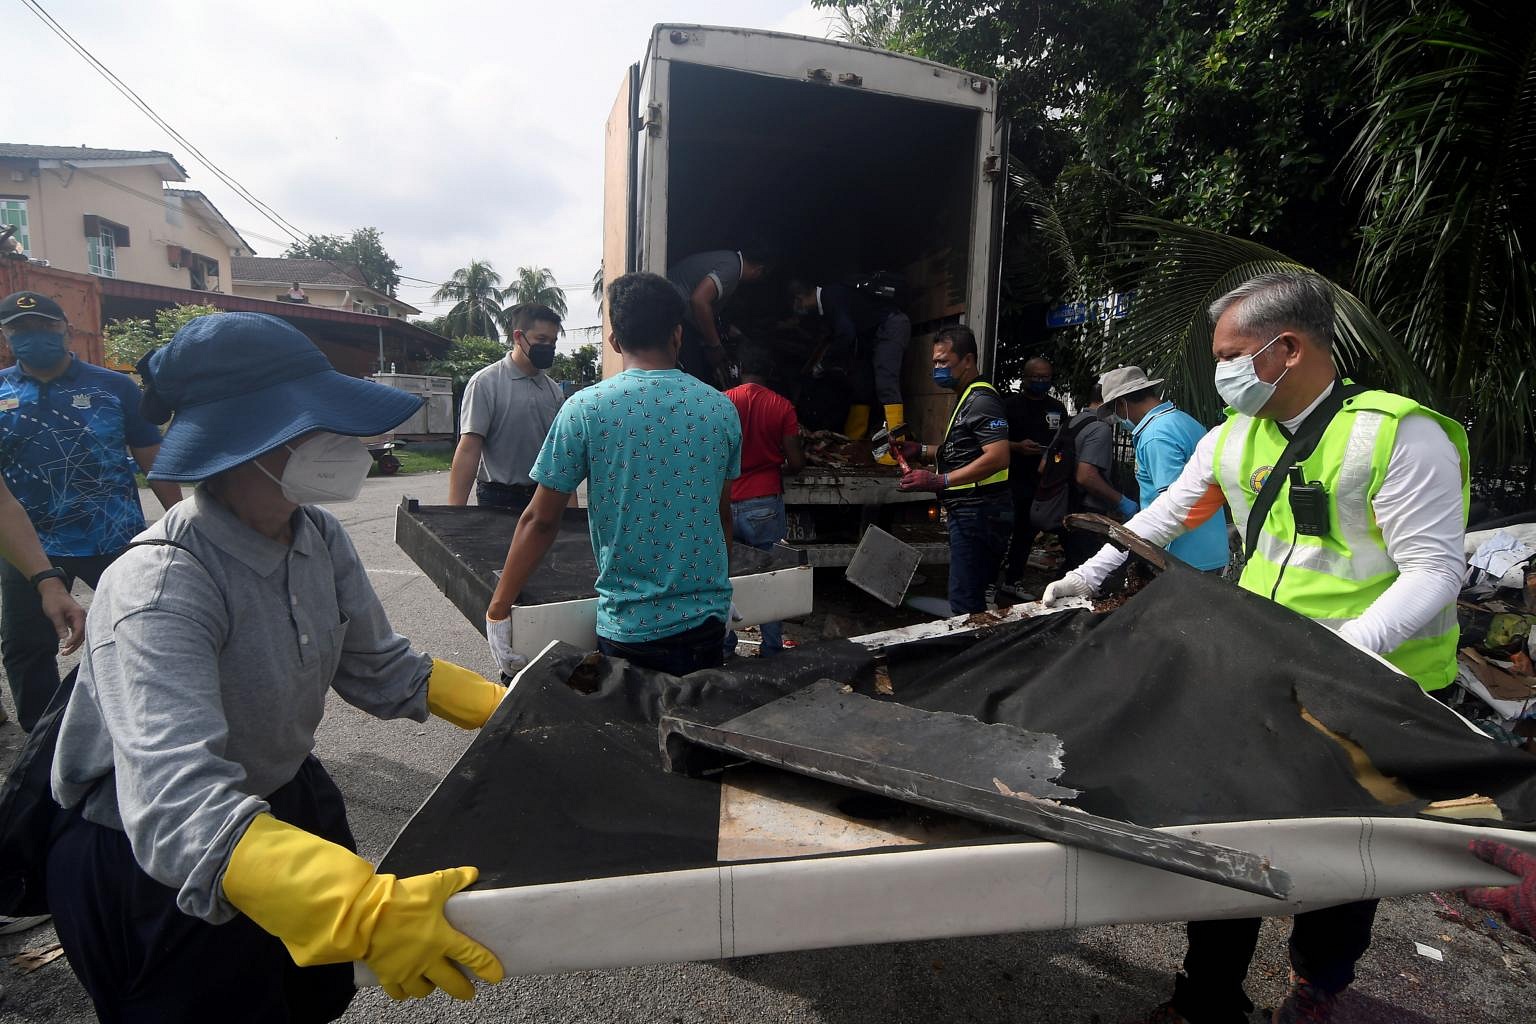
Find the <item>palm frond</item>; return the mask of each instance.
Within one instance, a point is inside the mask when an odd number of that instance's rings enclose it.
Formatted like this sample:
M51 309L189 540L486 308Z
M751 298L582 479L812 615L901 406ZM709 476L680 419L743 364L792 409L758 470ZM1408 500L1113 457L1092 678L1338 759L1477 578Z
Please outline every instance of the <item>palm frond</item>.
M1213 388L1212 330L1206 313L1209 305L1230 289L1259 274L1289 269L1310 269L1282 253L1252 241L1153 217L1131 216L1122 223L1142 236L1120 245L1124 254L1143 270L1134 306L1122 329L1109 336L1107 353L1112 361L1142 365L1149 373L1169 379L1170 393L1194 416L1207 424L1219 421L1223 404ZM1335 359L1341 371L1368 383L1421 399L1429 398L1429 384L1403 345L1357 296L1334 281L1336 301L1335 328Z

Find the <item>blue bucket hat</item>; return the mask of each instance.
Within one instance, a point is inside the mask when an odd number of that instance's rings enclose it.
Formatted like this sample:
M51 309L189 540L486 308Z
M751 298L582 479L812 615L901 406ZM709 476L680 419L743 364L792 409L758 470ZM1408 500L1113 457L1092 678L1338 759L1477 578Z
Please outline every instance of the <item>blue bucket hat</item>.
M423 405L422 397L342 374L308 338L289 323L269 314L230 312L196 318L181 328L169 343L140 359L137 369L146 387L140 411L154 424L172 420L148 478L161 480L199 481L250 460L313 430L363 437L381 434L400 424Z

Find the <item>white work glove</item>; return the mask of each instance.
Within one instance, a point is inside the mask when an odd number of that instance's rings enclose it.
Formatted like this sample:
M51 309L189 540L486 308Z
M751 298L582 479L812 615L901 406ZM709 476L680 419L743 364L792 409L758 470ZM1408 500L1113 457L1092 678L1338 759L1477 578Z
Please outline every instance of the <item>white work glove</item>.
M529 659L513 650L512 644L510 615L507 619L496 620L487 616L485 622L487 639L492 653L503 674L509 677L514 676L529 663Z
M1093 597L1093 591L1081 575L1074 571L1066 574L1063 578L1048 585L1040 602L1048 607L1076 597L1087 598Z

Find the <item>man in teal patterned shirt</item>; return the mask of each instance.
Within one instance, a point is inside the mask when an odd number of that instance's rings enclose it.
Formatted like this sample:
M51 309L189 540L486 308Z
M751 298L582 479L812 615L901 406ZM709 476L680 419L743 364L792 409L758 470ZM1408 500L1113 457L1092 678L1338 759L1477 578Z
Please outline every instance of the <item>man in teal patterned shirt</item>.
M639 273L621 276L609 289L610 345L623 356L624 372L571 396L558 414L530 474L538 487L516 528L500 580L487 610L487 636L505 672L515 671L521 661L510 649L510 608L552 544L571 493L587 480L589 529L599 571L597 631L600 651L675 676L720 664L731 599L727 560L731 537L730 483L740 472L741 431L735 408L724 395L676 368L682 337L683 302L673 287L658 275Z

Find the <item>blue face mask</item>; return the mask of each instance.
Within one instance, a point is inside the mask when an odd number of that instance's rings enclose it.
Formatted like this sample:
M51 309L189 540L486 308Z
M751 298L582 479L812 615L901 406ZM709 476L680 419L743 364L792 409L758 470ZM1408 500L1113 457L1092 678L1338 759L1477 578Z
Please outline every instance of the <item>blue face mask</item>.
M44 329L30 329L13 333L7 340L18 361L34 368L48 370L59 364L67 355L64 334Z
M957 386L958 382L954 377L950 367L946 366L935 366L932 371L932 376L935 384L942 388L949 389L953 389Z

